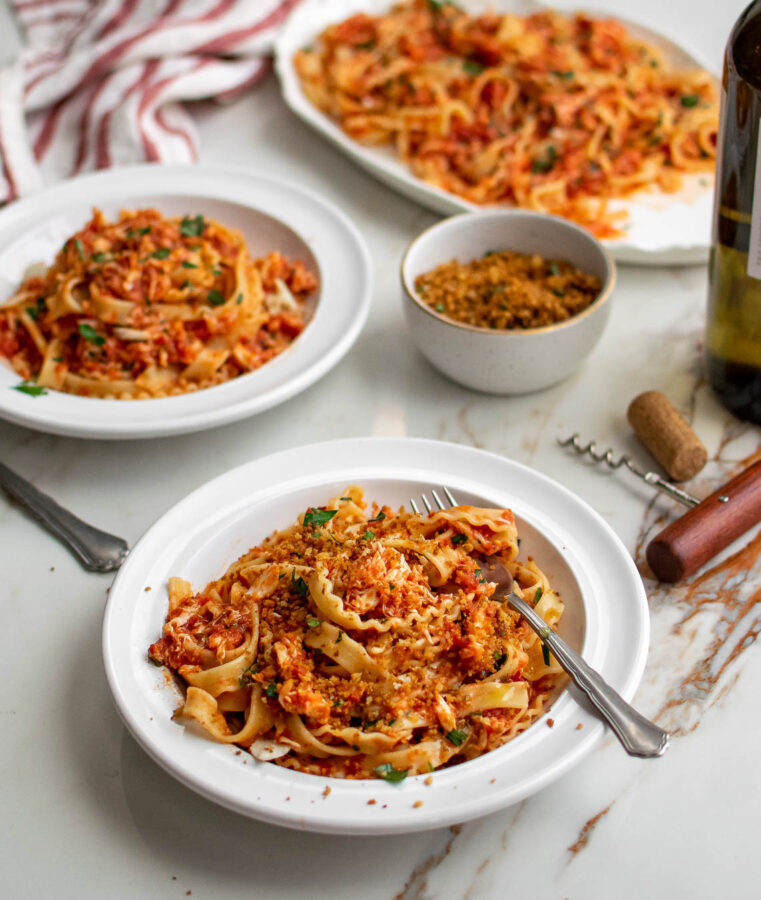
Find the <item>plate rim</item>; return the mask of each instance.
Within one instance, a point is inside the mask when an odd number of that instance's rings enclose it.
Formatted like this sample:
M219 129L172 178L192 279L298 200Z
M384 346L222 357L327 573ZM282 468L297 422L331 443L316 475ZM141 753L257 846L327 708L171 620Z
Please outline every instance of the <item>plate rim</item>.
M63 410L56 411L57 392L49 392L47 398L23 398L33 403L43 399L45 405L20 408L0 391L0 419L41 432L79 438L117 440L156 438L191 433L221 426L253 416L282 403L311 386L341 361L359 337L370 311L374 286L374 267L368 245L357 226L341 208L316 191L285 179L260 174L249 166L210 164L179 164L163 165L148 163L91 172L57 183L8 205L0 211L0 245L5 246L19 236L13 227L32 230L38 227L47 204L85 193L88 207L104 202L128 204L130 194L153 193L179 197L186 188L187 196L234 203L270 217L296 234L322 262L307 237L277 210L254 206L248 199L235 198L207 189L194 190L192 182L239 179L250 186L261 185L275 192L285 192L295 201L300 198L315 210L320 210L335 227L335 238L354 258L358 287L349 318L338 321L336 316L323 316L318 335L331 335L330 349L308 365L298 367L288 380L230 402L222 402L202 412L183 411L168 417L150 412L178 400L185 402L191 397L208 397L210 392L236 384L238 378L191 395L131 401L113 401L62 394L63 402L81 401L85 403L129 403L129 410L141 409L138 404L150 404L138 421L103 421L102 407L93 407L94 412L83 421L69 423ZM114 201L102 195L123 185ZM295 356L300 352L297 340L289 350Z
M564 486L531 467L495 453L463 445L427 439L363 437L313 443L284 450L244 463L219 475L199 487L171 507L144 533L112 585L103 619L102 652L108 687L120 718L143 749L169 774L207 799L249 817L296 829L335 834L376 834L399 833L436 828L488 814L520 800L564 774L602 739L606 727L567 692L552 707L561 723L550 731L530 728L523 734L536 736L532 745L546 748L547 734L575 733L573 745L567 745L564 754L551 753L551 761L520 786L494 788L491 796L480 796L466 810L461 803L447 812L410 809L374 822L366 814L347 818L346 814L328 813L314 799L326 784L347 792L367 789L368 781L323 778L276 767L278 773L287 772L296 803L274 807L270 801L258 804L242 792L238 797L227 795L205 775L201 776L169 757L146 723L140 721L122 688L142 694L138 674L122 671L115 656L119 651L118 634L129 633L138 615L139 588L123 599L131 581L141 583L141 572L160 563L160 551L151 548L163 529L213 496L220 497L224 482L240 484L240 477L256 467L272 472L276 462L283 467L300 459L318 460L305 484L315 484L340 477L334 463L325 464L323 455L332 460L338 454L375 454L373 467L385 470L387 479L407 480L411 471L428 471L431 451L445 451L460 468L455 480L471 482L482 490L491 488L482 481L474 480L467 467L478 461L505 474L507 480L520 474L591 520L617 557L615 564L628 573L630 594L635 597L634 621L638 632L624 682L617 687L624 698L631 699L644 673L649 644L649 612L643 583L628 550L613 530L592 507ZM372 781L372 794L397 799L399 787ZM246 774L267 781L268 775L275 775L273 785L283 778L270 769L258 771L252 766ZM478 780L479 771L458 766L444 772ZM483 768L499 761L489 753L463 765L479 764ZM285 482L285 497L305 481L292 475ZM254 491L254 503L280 494L258 487ZM567 719L584 722L585 728L581 736ZM605 640L595 651L598 656L610 650ZM519 749L521 756L532 742L524 742ZM407 781L412 785L423 778L415 775ZM516 746L514 741L492 753ZM562 716L556 711L563 700ZM608 632L616 625L608 620ZM219 766L227 764L219 755Z
M301 20L324 5L327 0L305 0L287 21L275 40L275 69L284 101L294 114L366 172L396 192L434 213L445 216L488 209L421 180L405 168L397 172L390 166L398 160L385 161L372 155L372 147L366 148L346 135L335 122L311 104L302 91L293 64L289 45L291 36ZM710 248L710 227L704 243L674 243L655 250L646 249L622 240L601 239L604 245L618 263L644 267L671 265L687 266L703 264L707 261ZM612 17L622 23L639 29L675 48L707 71L719 83L715 66L686 42L676 40L649 24L630 15L622 16L612 11L584 5L576 8L559 10L565 15L581 12L593 15ZM542 3L530 2L534 11L552 8ZM321 18L313 30L314 37L326 22ZM499 5L510 0L491 0ZM394 0L384 0L390 8ZM713 174L705 173L713 181Z

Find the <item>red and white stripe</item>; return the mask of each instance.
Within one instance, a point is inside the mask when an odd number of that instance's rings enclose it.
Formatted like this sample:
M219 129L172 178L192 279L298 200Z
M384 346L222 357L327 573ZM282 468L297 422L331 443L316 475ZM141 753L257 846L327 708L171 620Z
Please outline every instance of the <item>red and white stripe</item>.
M276 32L298 0L11 0L25 35L25 46L16 62L0 69L0 203L41 188L45 183L93 169L144 161L190 162L198 158L197 134L182 101L214 98L225 101L259 81L269 70L269 57Z

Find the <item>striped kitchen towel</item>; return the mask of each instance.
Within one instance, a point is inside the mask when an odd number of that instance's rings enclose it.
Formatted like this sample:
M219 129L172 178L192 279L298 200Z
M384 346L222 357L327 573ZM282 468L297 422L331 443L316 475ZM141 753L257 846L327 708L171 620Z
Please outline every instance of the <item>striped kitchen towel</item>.
M92 169L145 161L190 162L197 158L197 134L182 101L210 98L227 100L256 82L269 70L269 56L277 30L299 0L11 0L26 39L17 60L0 68L0 203L38 189L44 184Z

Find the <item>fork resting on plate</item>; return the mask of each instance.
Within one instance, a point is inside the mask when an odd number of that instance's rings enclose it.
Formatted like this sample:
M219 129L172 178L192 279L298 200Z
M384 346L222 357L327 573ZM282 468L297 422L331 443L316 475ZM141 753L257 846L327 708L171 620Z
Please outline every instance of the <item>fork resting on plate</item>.
M489 582L496 584L495 599L505 602L520 614L538 635L579 689L587 696L616 735L629 755L646 758L659 757L667 750L669 739L668 733L638 712L629 704L574 650L522 599L513 590L513 577L501 561L495 557L487 557L481 567L481 574ZM443 491L449 504L453 507L457 504L450 490L444 486ZM436 490L431 490L434 502L439 509L446 509ZM432 505L424 493L421 498L427 511L432 513ZM411 498L410 504L415 514L420 512L415 500Z

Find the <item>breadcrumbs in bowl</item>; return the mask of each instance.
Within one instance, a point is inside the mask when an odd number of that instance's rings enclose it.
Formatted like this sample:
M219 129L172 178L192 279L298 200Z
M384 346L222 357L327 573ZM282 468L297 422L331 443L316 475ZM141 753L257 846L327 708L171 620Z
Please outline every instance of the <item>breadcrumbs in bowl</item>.
M464 264L455 259L417 277L415 281L415 289L424 302L438 312L456 321L474 326L499 330L536 328L565 321L588 307L600 293L602 285L598 277L584 272L565 260L548 260L537 254L489 250L481 257Z
M404 311L411 334L423 355L446 376L470 389L500 395L520 394L543 389L567 377L582 364L603 333L611 309L610 299L615 281L615 265L609 253L591 233L564 219L527 210L501 209L462 214L445 219L425 230L411 243L402 260L401 271Z

